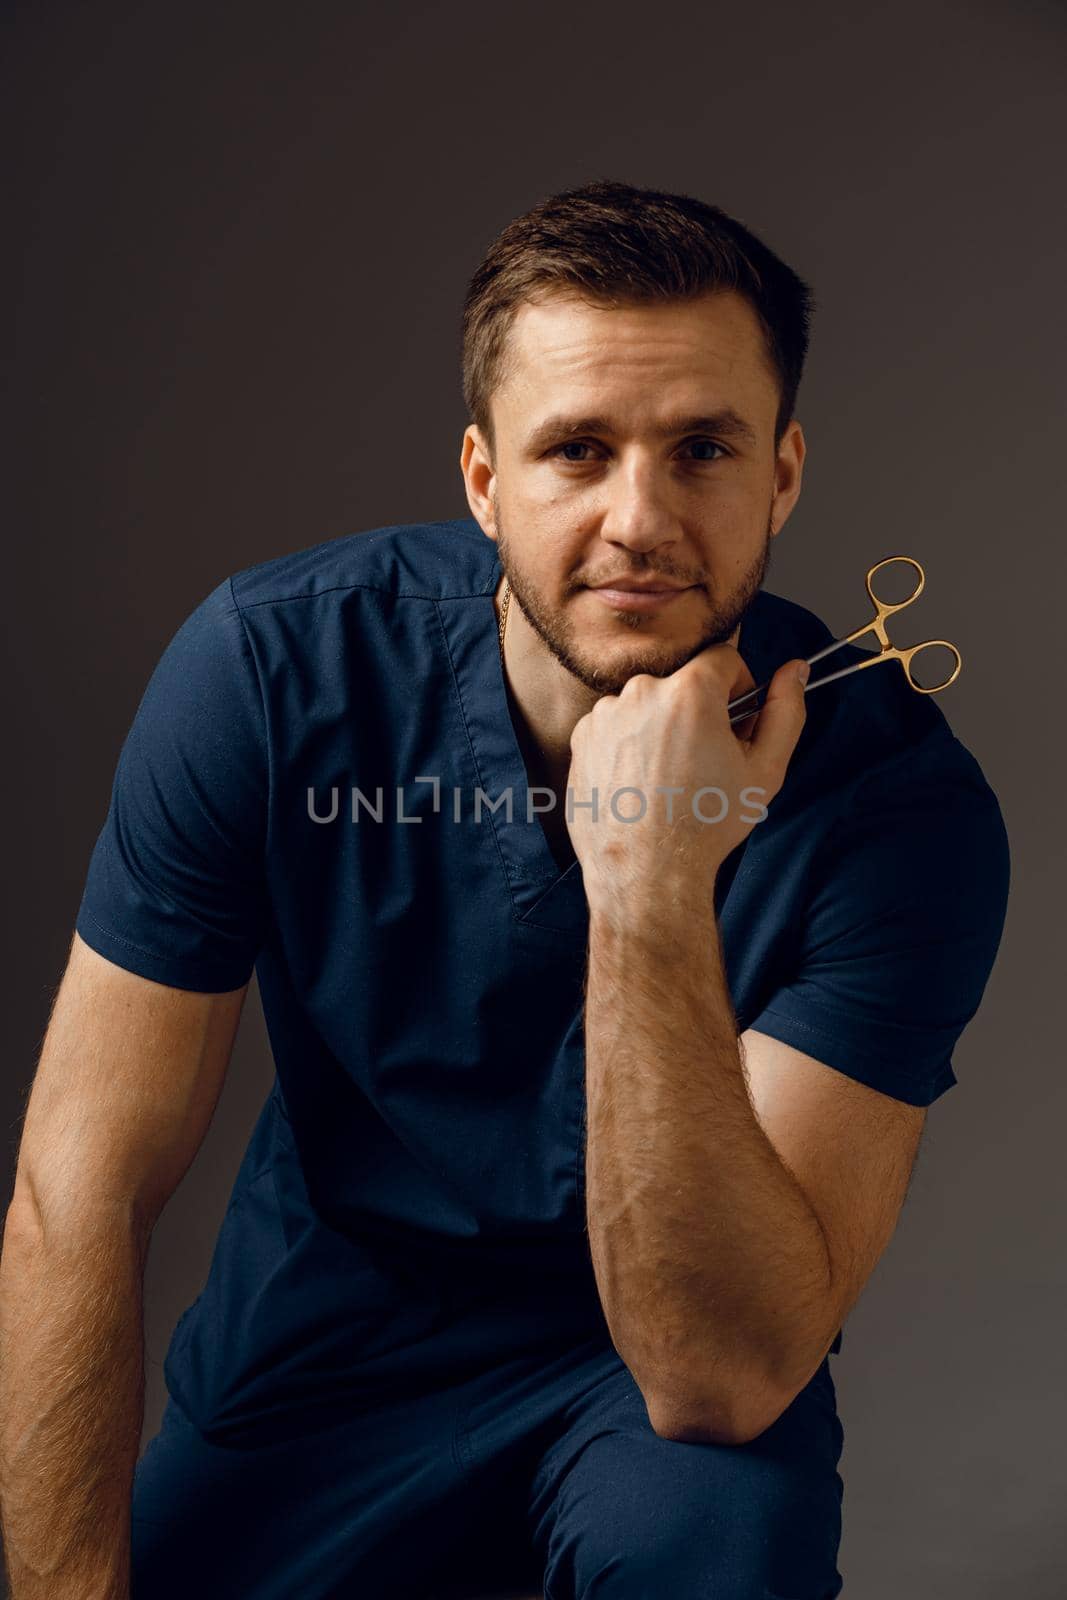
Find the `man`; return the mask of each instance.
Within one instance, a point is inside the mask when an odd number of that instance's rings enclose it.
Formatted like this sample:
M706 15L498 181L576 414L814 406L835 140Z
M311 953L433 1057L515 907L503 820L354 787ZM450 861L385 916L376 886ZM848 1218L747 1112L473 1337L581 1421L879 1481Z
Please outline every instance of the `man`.
M793 410L807 346L810 290L742 224L698 200L601 181L551 198L503 231L469 287L464 323L465 432L461 462L471 519L377 529L237 572L196 608L164 651L126 739L27 1111L3 1257L3 1517L15 1597L427 1595L495 1560L531 1566L550 1597L838 1595L842 1439L828 1357L898 1218L927 1107L953 1084L952 1047L979 1003L1001 934L1009 861L996 797L932 700L914 693L894 666L851 676L807 700L798 668L832 636L812 613L761 588L770 549L799 497L806 444ZM279 1070L241 1165L204 1289L180 1320L168 1351L165 1422L141 1460L141 1270L152 1227L209 1126L253 964ZM769 678L765 707L732 727L727 703Z

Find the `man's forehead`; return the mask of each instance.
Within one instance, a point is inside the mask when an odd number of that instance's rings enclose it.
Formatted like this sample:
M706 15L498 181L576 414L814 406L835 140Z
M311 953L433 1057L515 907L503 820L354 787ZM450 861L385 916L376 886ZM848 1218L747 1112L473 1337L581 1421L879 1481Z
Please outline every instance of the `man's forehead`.
M611 304L568 293L555 293L524 301L516 308L508 337L513 353L530 359L562 353L581 344L599 347L618 344L673 349L758 349L762 343L762 329L755 311L745 298L734 291L720 291L696 297Z
M714 414L731 407L740 412L762 409L764 388L776 389L760 322L748 302L735 293L723 292L697 299L611 306L587 302L570 295L522 303L512 323L501 399L524 418L524 428L549 423L549 413L588 417L603 410L604 389L639 391L645 373L656 378L659 415Z

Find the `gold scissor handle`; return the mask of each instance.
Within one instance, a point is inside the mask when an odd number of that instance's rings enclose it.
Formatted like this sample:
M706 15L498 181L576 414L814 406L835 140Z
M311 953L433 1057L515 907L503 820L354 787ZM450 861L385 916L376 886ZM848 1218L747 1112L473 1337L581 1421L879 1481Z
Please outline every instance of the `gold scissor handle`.
M945 640L930 640L905 649L889 646L884 653L895 657L900 660L911 687L919 693L930 694L940 692L954 682L960 673L962 662L961 654L955 645ZM912 667L913 658L927 648L942 646L951 652L955 660L955 665L950 675L941 682L931 686L924 686L916 680Z
M885 660L896 659L900 661L910 686L919 693L928 694L938 693L956 680L962 667L962 658L956 646L945 640L929 640L908 648L897 648L890 643L885 626L885 619L911 604L922 592L925 585L925 573L920 563L912 557L899 555L886 558L869 568L866 579L867 592L876 612L874 619L852 633L832 641L806 658L811 665L872 632L877 636L880 646L878 654L866 653L863 659L837 671L821 675L804 687L807 693ZM905 599L895 602L882 601L874 591L873 580L879 571L896 563L903 563L912 568L917 576L916 586ZM918 683L912 671L912 661L921 651L940 645L951 652L956 663L949 676L935 685L928 686ZM769 685L768 681L729 702L730 724L742 721L762 707L761 697Z
M874 631L883 649L891 648L885 625L885 619L913 603L923 591L925 584L925 573L920 563L913 558L901 555L887 557L870 568L866 577L866 589L876 612L875 618L862 632ZM898 602L888 602L881 600L875 592L873 581L878 571L897 563L903 563L913 568L917 576L916 586L910 594ZM859 637L857 632L852 638Z
M900 661L911 687L919 693L937 693L950 685L958 677L962 664L962 658L956 646L945 640L929 640L909 648L894 647L889 640L885 624L888 617L912 604L923 591L925 584L925 573L921 564L911 556L898 555L888 557L872 566L867 575L866 582L867 592L876 610L876 617L865 631L873 631L879 639L883 656L893 656ZM912 668L913 658L922 651L939 645L952 652L955 663L950 675L935 685L925 686L917 681ZM903 599L896 602L884 601L876 594L873 581L877 573L885 568L900 563L912 568L917 580L914 589Z

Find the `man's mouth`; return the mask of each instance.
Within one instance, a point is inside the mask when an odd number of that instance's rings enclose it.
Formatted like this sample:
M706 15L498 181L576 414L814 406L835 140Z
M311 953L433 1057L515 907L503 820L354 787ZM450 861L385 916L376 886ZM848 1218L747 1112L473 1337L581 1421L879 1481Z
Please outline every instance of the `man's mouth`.
M599 591L611 591L631 593L663 593L678 592L690 586L673 584L663 580L644 580L622 578L594 587Z
M635 613L650 612L674 603L692 587L668 584L661 581L654 584L634 580L620 579L611 584L592 587L590 591L604 604L613 610Z

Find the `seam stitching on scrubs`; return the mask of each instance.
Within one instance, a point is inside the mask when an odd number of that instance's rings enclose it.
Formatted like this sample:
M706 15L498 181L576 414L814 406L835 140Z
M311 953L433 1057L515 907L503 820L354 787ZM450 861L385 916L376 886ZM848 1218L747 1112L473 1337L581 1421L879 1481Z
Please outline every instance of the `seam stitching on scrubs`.
M159 953L147 947L142 946L116 933L97 919L89 909L83 908L80 914L103 935L113 942L150 959L165 969L173 970L173 958ZM222 981L222 974L219 969L209 969L205 973L204 969L198 969L197 976L201 978L207 975L211 982ZM224 978L229 979L231 974L227 972Z
M443 600L465 599L483 599L490 590L473 591L466 589L454 593L440 594L427 594L361 582L334 584L318 590L274 596L266 599L246 601L242 603L244 610L248 611L257 607L288 603L293 601L313 599L329 594L356 590L386 595L392 598L422 600L437 606Z
M787 1028L791 1027L816 1039L826 1041L833 1045L841 1043L841 1034L829 1028L817 1027L778 1009L769 1004L760 1014L779 1020ZM959 1080L951 1074L951 1064L942 1063L937 1077L931 1080L930 1087L934 1089L952 1087ZM880 1067L892 1070L899 1065L899 1058L880 1057L871 1052L872 1062L875 1068ZM926 1083L908 1085L921 1091L925 1091ZM869 1076L858 1080L874 1087ZM845 1073L846 1076L859 1076L854 1073Z
M467 1479L473 1479L475 1469L465 1438L464 1431L469 1413L473 1403L473 1392L464 1397L463 1389L459 1390L453 1419L451 1448L454 1464L462 1476Z
M834 1029L830 1024L836 1021L842 1023L847 1027L868 1026L867 1019L859 1022L847 1013L818 1000L808 998L804 1003L816 1011L825 1013L829 1025L823 1026L797 1018L788 1010L784 1010L770 1001L759 1014L773 1015L806 1031L834 1037ZM882 1065L893 1067L899 1060L899 1056L895 1051L881 1056L877 1049L866 1046L867 1053ZM880 1021L879 1026L898 1029L905 1035L910 1031L911 1025L885 1019ZM946 1028L935 1031L948 1031Z
M495 549L487 557L484 548L485 536L480 527L468 525L474 520L453 518L412 524L394 524L326 540L319 546L289 554L307 557L313 550L326 549L327 555L337 558L337 547L344 543L354 548L357 540L369 547L385 538L408 534L417 535L432 530L446 540L452 533L467 538L491 564L482 595L495 587L500 575L499 561ZM477 598L471 591L439 596L415 594L354 581L332 585L327 588L247 602L249 607L302 598L353 588L371 589L403 598L441 599L448 598ZM277 561L285 561L286 556L252 564L229 577L230 590L236 600L232 579L252 579Z
M457 703L473 766L478 778L479 787L484 791L481 771L469 728L464 704L453 659L438 602L434 600L434 609L453 683ZM504 875L504 879L514 916L517 911L507 866L497 833L495 812L490 812L490 818L493 840Z
M516 919L523 928L527 927L560 935L565 937L569 936L586 940L588 936L587 930L582 927L561 926L533 920L531 916L518 914Z
M583 1165L583 1155L586 1143L587 1127L587 1098L583 1091L581 1103L580 1125L575 1149L574 1172L574 1183L580 1214L585 1214L586 1201ZM586 1230L583 1223L583 1235Z
M267 770L267 811L263 855L261 865L265 886L268 878L268 865L273 833L275 785L275 763L263 676L246 619L236 596L232 574L228 580L230 596L240 622L245 643L250 656L259 694Z

